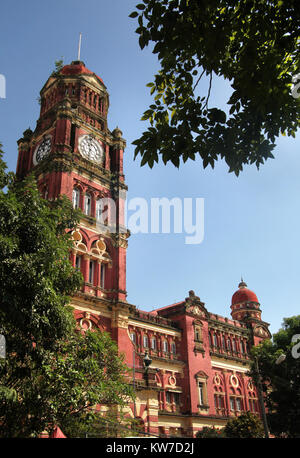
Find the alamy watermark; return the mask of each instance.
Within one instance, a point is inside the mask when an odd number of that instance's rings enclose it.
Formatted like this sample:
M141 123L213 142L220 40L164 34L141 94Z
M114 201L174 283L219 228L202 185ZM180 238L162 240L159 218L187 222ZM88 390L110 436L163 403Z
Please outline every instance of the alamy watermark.
M6 340L4 335L2 334L0 334L0 358L5 359L6 357Z
M299 94L298 89L300 89L300 72L292 77L292 81L293 83L291 93L294 98L299 98L300 96L300 92Z
M293 357L293 358L298 359L300 356L300 334L297 334L293 336L291 342L296 344L292 347L291 353Z
M6 98L6 80L4 75L2 74L0 74L0 98Z
M97 229L102 233L126 233L128 229L131 234L185 234L185 244L201 244L204 238L204 198L183 198L175 197L171 199L165 197L159 198L151 198L149 202L146 198L136 197L129 200L125 200L126 192L117 200L110 198L102 198L97 201L96 212Z

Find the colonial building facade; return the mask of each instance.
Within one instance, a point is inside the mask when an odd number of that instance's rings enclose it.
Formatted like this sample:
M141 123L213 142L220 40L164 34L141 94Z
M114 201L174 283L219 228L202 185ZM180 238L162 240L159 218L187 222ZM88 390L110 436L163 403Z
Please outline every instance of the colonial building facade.
M128 406L127 415L138 420L145 433L162 436L177 436L192 437L205 426L223 427L228 419L245 411L260 413L257 390L248 374L251 346L270 336L267 323L262 321L260 305L256 296L242 280L232 298L230 319L211 313L192 290L179 302L151 312L143 311L126 301L126 254L129 234L124 225L124 198L126 187L123 170L123 155L126 143L119 128L109 131L107 124L109 94L101 78L86 68L83 62L75 61L51 75L40 92L41 110L34 133L29 128L18 142L19 152L16 175L21 179L31 171L35 171L40 191L45 199L54 199L63 194L69 197L75 207L81 209L83 214L79 228L73 232L74 247L71 256L72 265L81 270L84 280L82 289L72 300L76 320L83 329L98 329L109 332L118 345L119 351L125 355L125 361L132 370L130 382L135 386L136 401ZM152 360L148 369L144 362L145 354Z

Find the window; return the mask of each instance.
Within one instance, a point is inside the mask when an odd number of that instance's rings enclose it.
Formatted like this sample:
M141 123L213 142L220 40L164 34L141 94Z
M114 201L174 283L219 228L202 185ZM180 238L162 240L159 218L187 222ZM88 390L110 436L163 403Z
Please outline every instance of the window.
M216 348L218 345L218 343L216 334L213 334L213 344Z
M168 343L165 339L162 344L162 348L163 352L167 352L168 350Z
M93 284L94 280L95 266L95 261L92 261L92 259L89 263L89 283Z
M230 397L230 408L233 412L235 409L235 399L234 397Z
M177 406L181 405L180 404L180 393L173 393L173 396L174 402L176 405Z
M222 336L222 346L223 350L226 350L226 341L224 336Z
M242 407L241 398L236 398L236 409L237 411L241 411L242 409Z
M198 384L199 394L199 404L202 405L204 404L204 386L203 382L199 382Z
M232 341L232 348L233 352L236 352L236 344L234 338Z
M102 211L101 201L99 198L96 203L96 219L99 220L101 219ZM101 221L102 223L104 222L102 221Z
M74 150L75 142L76 126L74 123L72 123L71 128L70 141L70 145L72 149L73 150Z
M171 347L171 352L174 356L176 353L176 346L175 342L172 342Z
M136 342L136 336L135 332L131 332L130 334L130 338L133 343L135 344Z
M240 341L240 346L241 352L243 355L245 351L244 350L244 342L242 341Z
M146 348L148 348L149 344L148 343L148 337L149 336L145 335L143 337L143 346Z
M74 188L73 191L72 201L73 203L73 208L79 208L80 198L80 193L79 189Z
M200 325L196 325L194 328L194 340L196 341L200 341L201 343L201 327Z
M100 287L103 288L104 288L105 282L105 278L106 266L105 264L101 264L100 281Z
M85 194L84 207L84 212L86 215L90 215L91 213L91 195L88 193Z
M156 339L154 336L151 340L151 349L156 350Z
M76 255L75 262L75 268L78 270L80 270L81 266L81 256Z
M231 342L229 338L228 337L227 344L227 348L230 352L231 350Z
M172 401L171 393L167 391L166 394L166 401L167 403L171 403Z

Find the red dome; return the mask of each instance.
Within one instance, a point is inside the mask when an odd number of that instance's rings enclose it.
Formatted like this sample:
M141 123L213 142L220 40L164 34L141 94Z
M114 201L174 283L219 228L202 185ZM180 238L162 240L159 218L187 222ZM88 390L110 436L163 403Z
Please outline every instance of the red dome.
M258 299L255 293L247 288L247 285L243 282L242 281L239 285L239 289L233 294L231 303L232 305L237 304L243 302L255 302L259 303Z
M95 75L100 82L104 85L103 80L97 75L93 72L86 68L84 63L81 61L73 61L70 65L66 65L61 69L61 73L65 75L75 75L82 74Z

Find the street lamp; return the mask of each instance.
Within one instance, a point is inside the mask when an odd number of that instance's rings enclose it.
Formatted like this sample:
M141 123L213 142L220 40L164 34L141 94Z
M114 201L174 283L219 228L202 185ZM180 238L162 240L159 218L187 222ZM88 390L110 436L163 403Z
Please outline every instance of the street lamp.
M151 366L152 361L148 354L147 350L145 353L145 355L143 360L145 371L146 384L148 387L149 382L148 377L148 371L150 364Z

